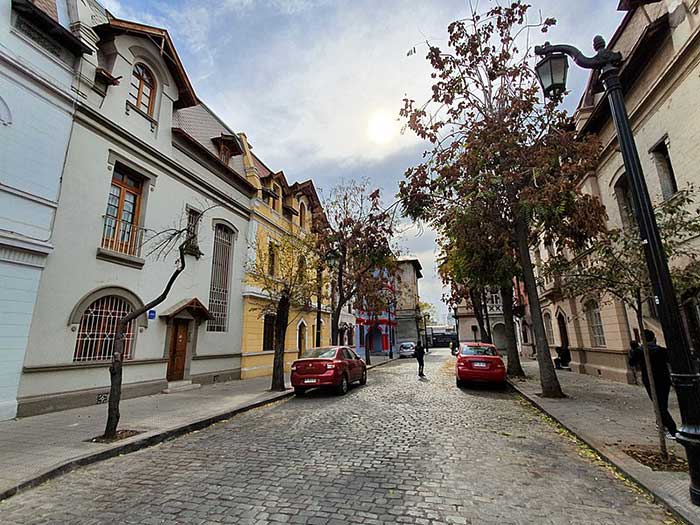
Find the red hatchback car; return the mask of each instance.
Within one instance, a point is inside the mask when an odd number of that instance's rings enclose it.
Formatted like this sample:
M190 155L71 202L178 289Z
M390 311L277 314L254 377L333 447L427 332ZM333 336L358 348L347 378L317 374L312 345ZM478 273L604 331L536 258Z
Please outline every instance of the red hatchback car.
M455 368L456 374L456 383L459 388L467 381L473 381L493 383L500 385L504 385L506 381L506 370L505 365L495 346L491 344L479 343L461 343Z
M352 350L348 347L335 346L331 347L314 348L306 350L299 359L292 364L291 371L291 382L296 394L302 394L308 389L320 387L335 389L341 395L347 393L350 384L356 382L363 386L367 381L367 370L365 362Z

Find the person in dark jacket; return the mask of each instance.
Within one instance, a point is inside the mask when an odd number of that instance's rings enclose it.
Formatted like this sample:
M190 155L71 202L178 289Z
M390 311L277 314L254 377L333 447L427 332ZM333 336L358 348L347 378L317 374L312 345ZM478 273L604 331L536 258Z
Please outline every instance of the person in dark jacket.
M668 362L668 353L667 349L658 345L654 333L649 330L645 330L644 335L649 351L652 372L662 420L665 428L671 436L675 437L677 430L676 424L668 409L668 403L671 386L671 379ZM650 383L642 346L637 341L632 341L629 359L630 366L641 369L643 383L650 399L652 399Z
M424 362L425 350L421 342L419 341L414 351L414 355L418 362L418 377L425 377L424 372Z

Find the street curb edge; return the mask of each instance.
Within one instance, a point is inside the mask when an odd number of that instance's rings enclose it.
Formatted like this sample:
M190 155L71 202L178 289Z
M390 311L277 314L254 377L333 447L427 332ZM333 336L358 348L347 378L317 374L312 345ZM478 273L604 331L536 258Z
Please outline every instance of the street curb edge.
M0 503L5 500L19 493L42 484L52 479L82 467L121 455L132 453L164 442L207 427L235 416L294 396L294 391L286 391L265 399L211 416L149 435L137 440L105 450L76 457L50 468L38 475L23 481L10 488L0 492Z
M684 511L677 508L664 496L661 495L655 490L624 466L623 462L616 459L613 454L603 451L601 446L595 444L582 436L575 430L545 409L534 397L518 388L516 382L508 378L507 381L511 387L536 409L553 420L562 427L593 450L605 461L613 466L623 474L643 489L657 502L663 504L666 509L677 518L687 523L694 524L693 517L687 515Z

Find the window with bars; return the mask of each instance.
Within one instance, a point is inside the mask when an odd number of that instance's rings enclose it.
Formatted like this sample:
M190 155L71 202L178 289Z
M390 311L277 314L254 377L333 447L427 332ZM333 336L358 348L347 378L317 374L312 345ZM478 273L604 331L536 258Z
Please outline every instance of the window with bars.
M217 224L215 228L212 262L212 270L209 303L209 310L214 319L209 321L207 325L207 331L214 332L226 332L228 328L228 320L232 253L234 237L234 231L225 225Z
M153 75L150 69L142 63L137 63L134 67L132 74L128 100L132 104L141 111L152 117L154 112L154 104L156 87L156 83Z
M602 319L598 303L594 300L589 300L584 306L592 347L606 347L606 342Z
M276 275L277 253L277 247L272 243L270 243L268 249L268 274L273 277Z
M114 171L105 214L103 229L102 248L130 255L138 255L141 242L139 224L139 218L143 184L142 180L124 171L120 166L116 165Z
M275 326L276 316L273 314L267 314L264 316L263 331L263 351L270 351L274 350L275 332Z
M307 215L306 210L306 206L304 202L301 202L299 206L299 222L301 229L306 229L306 217Z
M198 239L198 232L202 213L196 209L188 208L187 211L187 237L186 252L199 258L202 254L199 248Z
M115 336L117 325L120 319L132 312L132 305L122 297L112 295L103 297L93 302L81 316L73 359L74 362L99 361L111 359L113 353ZM125 332L124 359L131 359L133 355L133 348L135 341L135 319L127 325Z

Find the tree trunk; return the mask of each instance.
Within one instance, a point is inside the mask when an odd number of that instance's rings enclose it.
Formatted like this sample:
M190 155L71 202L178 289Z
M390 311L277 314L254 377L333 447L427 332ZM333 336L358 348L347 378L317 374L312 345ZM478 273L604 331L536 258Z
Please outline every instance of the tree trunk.
M668 462L669 457L666 442L665 433L665 429L661 415L661 412L656 389L655 380L652 369L649 348L644 334L645 328L645 323L643 317L641 299L638 299L635 310L638 327L641 335L643 352L649 385L658 433L660 452L663 460Z
M332 314L331 333L331 339L332 345L339 345L339 328L340 318L342 310L342 306L337 305Z
M485 337L482 334L482 342L489 343L493 342L491 330L489 307L486 292L482 290L482 301L484 316L484 322L486 330Z
M276 314L273 369L271 391L286 391L284 366L285 342L290 306L290 299L288 291L284 290L281 295L277 305Z
M108 402L108 415L103 437L107 439L115 439L120 416L120 405L122 386L122 375L126 327L129 323L160 304L166 299L179 275L184 271L186 265L185 254L188 239L179 246L179 265L171 276L162 293L156 298L142 307L133 311L118 321L116 330L112 360L109 370L110 376L110 392Z
M480 338L483 342L486 332L484 325L484 321L482 305L481 292L470 288L469 291L470 299L479 328L480 334Z
M314 334L315 340L315 347L321 347L322 327L322 293L323 295L322 286L322 271L320 268L317 272L317 278L318 286L317 290L316 307L316 333Z
M561 398L565 396L561 389L552 360L546 337L533 267L529 249L528 234L528 226L524 218L519 218L516 222L516 233L524 281L528 298L533 330L536 344L536 354L538 362L543 397L554 398Z
M508 376L513 377L522 377L525 375L520 362L516 336L513 312L513 287L512 283L510 285L502 286L500 290L503 308L503 314L505 325L505 331L507 346L507 359L508 357L507 372Z

